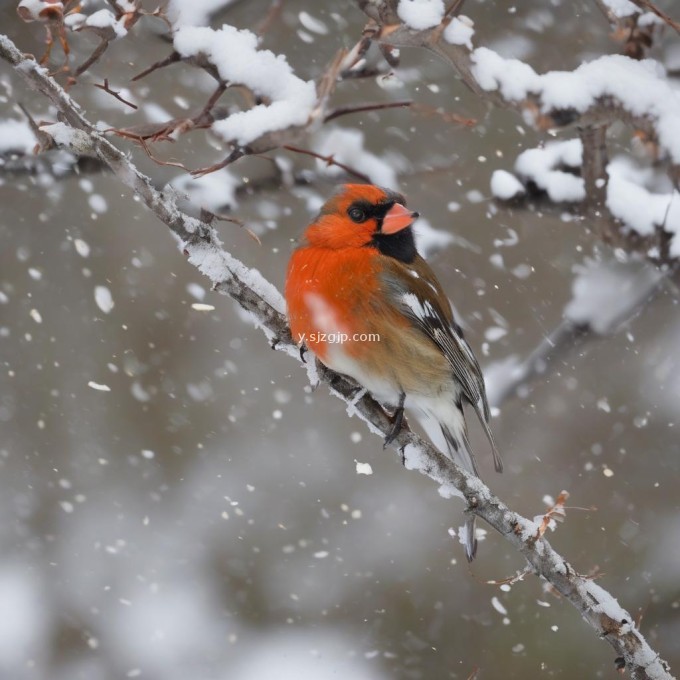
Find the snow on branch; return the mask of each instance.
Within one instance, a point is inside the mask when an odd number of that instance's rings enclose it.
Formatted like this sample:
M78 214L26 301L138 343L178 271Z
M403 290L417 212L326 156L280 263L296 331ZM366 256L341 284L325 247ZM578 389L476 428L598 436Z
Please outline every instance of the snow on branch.
M140 173L128 157L104 137L82 114L79 108L48 73L32 59L21 53L7 36L0 35L0 57L11 64L28 85L49 99L65 121L41 128L58 144L73 152L94 155L107 164L115 176L135 193L155 215L171 229L191 263L212 281L214 289L230 295L246 310L252 313L274 347L297 357L298 353L286 323L283 299L276 289L256 271L247 267L224 250L211 226L185 214L177 206L177 197L171 189L158 190L147 176ZM521 553L534 573L546 580L574 606L599 635L610 643L618 655L617 664L624 664L634 678L653 680L672 680L668 666L650 646L637 628L630 614L620 607L614 598L591 579L578 574L569 563L549 545L537 524L512 511L493 495L486 485L457 466L432 445L404 427L391 446L403 452L405 465L426 475L439 484L442 495L464 497L470 511L483 518ZM318 364L313 372L374 431L384 437L392 426L383 408L364 391L358 393L354 383Z
M443 11L438 14L440 22L429 21L426 28L419 22L402 22L403 8L425 5L426 0L357 0L360 6L376 23L372 39L396 46L424 47L439 54L454 67L472 90L495 104L519 110L528 122L543 130L575 125L603 124L623 119L639 128L654 132L673 164L680 164L680 96L667 80L659 64L653 61L639 61L618 55L606 55L584 64L573 71L556 71L539 74L528 64L517 59L507 59L487 47L472 48L473 23L468 17L446 17Z
M247 87L256 97L268 100L269 104L258 104L248 110L232 114L227 118L213 123L212 129L226 141L242 146L248 145L270 133L306 125L317 103L316 87L313 82L302 80L295 75L284 57L267 50L258 50L258 36L247 30L240 30L225 24L218 31L207 27L180 27L174 34L173 45L178 54L184 59L202 57L215 68L222 82Z
M538 74L527 63L514 59L506 59L486 47L479 47L470 53L471 71L479 86L486 92L498 92L508 105L522 108L526 118L541 130L573 124L589 125L606 123L628 115L636 126L654 132L662 149L674 165L680 164L680 95L668 82L659 64L651 60L639 61L620 55L606 55L581 65L573 71L558 71Z
M312 152L298 148L295 144L300 137L314 133L327 120L352 111L327 111L328 102L342 71L347 65L348 54L340 49L330 62L317 82L304 80L295 74L284 56L259 47L259 37L253 32L226 24L219 29L179 23L172 34L173 52L135 76L134 81L180 61L190 66L202 69L217 81L217 88L201 111L190 118L180 118L153 125L145 125L112 131L117 134L138 141L154 161L158 162L151 154L145 141L173 141L177 136L198 128L208 128L233 148L221 162L191 172L196 177L222 169L246 155L260 154L281 147L295 152L318 156ZM217 103L225 91L237 86L247 103L241 111L234 106L218 107ZM356 110L364 111L405 105L387 102L361 105ZM328 165L337 165L352 174L352 169L335 162L331 156L325 159Z
M71 0L21 0L17 7L17 12L21 19L27 22L37 21L45 24L47 31L47 49L40 59L41 64L48 62L56 37L59 41L64 55L64 61L61 71L72 73L71 80L81 75L99 60L112 42L126 36L129 30L145 15L164 18L160 8L153 12L144 11L138 2L131 0L109 0L110 9L99 9L89 14L83 13L81 3L73 6ZM100 43L83 63L72 70L69 64L71 50L68 38L69 33L89 32L99 38Z
M655 264L670 264L680 257L680 192L673 187L667 177L650 168L642 168L626 156L618 156L602 167L596 168L584 158L584 149L592 153L597 147L597 141L584 145L580 138L571 140L547 142L544 146L525 150L519 154L514 164L514 174L501 170L495 171L491 178L491 190L493 195L501 201L516 200L524 195L535 196L544 194L554 203L580 204L588 199L587 183L592 182L591 193L602 190L602 199L591 206L597 210L588 213L589 220L603 231L603 239L630 252L639 252ZM606 207L612 219L597 213L601 207ZM578 171L582 168L584 177L579 176Z
M657 263L675 261L680 255L680 218L674 206L680 197L671 189L680 185L680 94L670 82L659 62L620 55L605 55L583 64L572 71L556 71L539 74L528 64L516 59L507 59L487 47L473 47L474 25L470 18L454 15L462 3L454 2L446 12L441 0L357 0L359 6L371 18L364 34L383 46L425 48L437 54L450 64L469 88L480 97L500 107L517 110L526 122L543 131L578 127L581 143L571 142L566 146L546 145L544 149L521 156L517 164L528 166L525 176L554 201L580 202L589 216L607 208L612 218L601 230L603 236L617 245L641 252ZM609 176L617 168L607 162L606 134L608 125L618 121L629 124L654 149L655 161L665 165L671 186L657 192L628 178L615 177L608 188ZM640 27L670 22L649 0L602 0L598 3L612 21L632 16ZM503 200L515 199L524 193L519 183L507 173L498 173L491 179L494 194ZM558 167L563 153L579 158L567 173ZM639 214L650 206L654 207L646 218ZM640 238L627 239L626 228ZM648 47L651 39L648 34L643 43ZM624 229L616 227L617 219L623 223Z

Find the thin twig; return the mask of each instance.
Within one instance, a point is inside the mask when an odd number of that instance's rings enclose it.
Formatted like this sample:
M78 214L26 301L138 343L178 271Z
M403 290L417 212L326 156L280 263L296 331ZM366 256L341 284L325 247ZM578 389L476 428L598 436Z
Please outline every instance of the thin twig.
M607 174L608 157L606 141L607 126L586 126L579 129L579 134L582 144L582 174L586 191L586 200L588 207L597 210L601 210L605 208L607 196L608 172Z
M157 70L178 62L182 60L181 54L173 51L170 55L156 62L138 74L131 78L132 83L133 82L137 81Z
M444 15L444 19L451 18L455 16L459 15L462 10L465 0L454 0L450 6L446 11Z
M108 79L105 78L103 84L99 84L95 83L93 85L98 88L110 94L120 101L124 104L136 110L138 109L138 106L131 102L125 99L121 96L119 91L115 91L110 88Z
M269 9L263 18L258 24L255 30L256 34L261 41L264 36L279 16L283 8L284 0L272 0L271 4Z
M212 173L224 168L238 160L246 154L246 150L239 148L235 148L224 160L218 163L191 171L192 176L196 178Z
M324 156L315 152L290 145L283 145L283 148L292 152L310 156L322 161L328 166L335 166L340 168L349 174L367 183L370 183L370 178L366 175L343 163L336 161L332 155Z
M427 117L438 117L446 123L454 124L472 128L477 125L477 120L472 118L467 118L441 108L414 102L409 109L413 112Z
M92 65L98 61L107 49L110 42L110 40L106 38L102 38L99 44L85 61L78 67L76 69L74 73L74 77L78 77L88 70Z
M258 245L262 245L261 239L246 225L244 221L233 216L222 214L224 213L216 213L201 207L200 215L200 219L207 224L212 224L214 220L229 222L237 225L245 231Z
M196 126L200 126L203 121L210 119L210 123L212 123L212 118L210 114L213 109L222 95L226 90L228 86L225 82L220 82L215 90L208 100L206 104L199 114L193 119Z
M413 104L413 100L403 100L403 101L376 103L370 103L355 105L347 105L335 108L324 117L323 122L326 123L336 118L353 113L398 108L405 108L409 107Z

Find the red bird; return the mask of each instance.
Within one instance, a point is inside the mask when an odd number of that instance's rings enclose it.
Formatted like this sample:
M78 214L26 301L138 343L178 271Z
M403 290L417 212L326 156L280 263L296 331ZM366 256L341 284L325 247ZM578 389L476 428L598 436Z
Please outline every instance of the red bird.
M322 206L319 216L309 227L289 263L285 292L292 335L303 349L307 347L327 366L360 382L377 400L396 407L391 431L386 438L386 445L396 437L402 425L404 408L413 408L439 423L450 457L478 476L475 460L469 444L463 406L466 402L475 410L492 448L496 471L502 472L502 463L489 426L490 414L481 369L452 312L451 305L433 271L417 251L412 226L419 213L408 210L403 195L373 185L345 185ZM473 515L467 519L466 554L470 562L475 556L477 545Z

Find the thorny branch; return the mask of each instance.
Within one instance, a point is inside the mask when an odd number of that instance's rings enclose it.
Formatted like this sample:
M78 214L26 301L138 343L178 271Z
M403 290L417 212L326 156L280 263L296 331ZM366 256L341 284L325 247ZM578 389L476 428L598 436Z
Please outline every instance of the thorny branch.
M283 301L277 290L257 273L223 250L215 231L208 225L181 212L172 191L157 189L148 177L139 172L126 155L108 141L80 112L76 104L64 91L33 59L23 55L7 37L0 35L0 57L11 64L28 85L48 98L58 110L64 122L42 128L59 144L74 152L95 155L107 164L118 179L135 192L150 210L178 236L190 262L212 280L214 289L229 295L256 317L260 326L275 347L299 359L297 347L291 337L283 311ZM442 486L445 493L464 497L470 511L484 519L502 535L526 560L532 571L547 581L574 606L599 635L610 643L634 678L644 680L672 680L668 666L650 646L637 628L631 615L619 607L610 595L593 581L578 574L568 562L552 548L535 523L510 510L504 503L494 496L486 485L457 466L432 445L404 427L391 446L396 450L403 450L406 467L418 470ZM383 408L367 394L357 398L355 384L317 363L318 378L329 386L331 392L351 406L352 412L368 424L371 430L384 436L392 427Z

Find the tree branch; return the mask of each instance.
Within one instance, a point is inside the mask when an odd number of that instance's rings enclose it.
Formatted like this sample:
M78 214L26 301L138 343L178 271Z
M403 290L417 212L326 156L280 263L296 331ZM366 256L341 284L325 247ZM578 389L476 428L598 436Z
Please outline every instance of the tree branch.
M644 10L647 10L653 13L661 19L680 35L680 22L673 20L671 17L661 10L649 0L632 0L637 6Z
M413 103L412 99L403 101L367 103L361 104L351 104L338 107L332 110L325 115L323 122L326 123L336 118L353 113L380 110L395 108L403 108L410 107Z
M0 57L11 64L30 87L47 97L58 110L64 121L43 128L57 143L79 154L93 154L105 162L120 181L134 191L151 211L177 236L190 262L213 281L213 288L231 296L252 315L275 347L297 357L298 351L286 323L283 299L276 289L259 274L223 250L216 233L209 225L187 215L178 209L175 194L170 190L158 190L146 176L139 172L127 156L102 136L82 114L77 105L35 60L22 54L6 36L0 35ZM483 482L460 468L428 442L404 427L391 446L396 450L403 450L405 465L426 475L439 484L444 495L464 497L470 511L487 521L524 557L534 573L545 579L575 607L599 635L610 643L636 680L672 680L668 666L650 646L637 628L632 617L602 588L579 574L540 534L540 525L512 511L494 495ZM318 379L327 384L332 392L346 402L350 411L367 423L371 430L384 436L392 425L381 405L365 393L357 399L356 384L316 363Z
M371 18L371 40L398 47L414 47L423 48L438 55L451 66L469 89L480 98L498 107L515 110L538 130L566 129L576 127L585 130L602 130L611 123L620 121L643 133L658 145L669 176L677 188L680 183L680 147L662 147L663 132L670 125L670 118L661 119L658 107L638 106L639 102L621 94L621 89L601 89L601 95L589 97L586 104L582 99L572 105L566 98L558 99L560 105L555 104L554 91L557 87L556 80L546 80L558 76L564 91L568 78L571 86L578 86L573 71L539 75L530 66L516 60L505 60L486 48L471 49L465 45L448 43L443 36L452 19L446 15L440 24L429 29L418 31L411 29L402 22L397 12L398 0L357 0L358 6ZM634 60L637 69L627 80L629 92L650 83ZM667 98L675 96L671 86L658 78L653 84L665 92ZM594 171L606 156L600 153L600 160L592 159ZM651 2L640 0L639 4L653 11ZM606 177L599 169L596 179ZM484 62L484 68L479 69L480 60ZM602 146L598 144L598 153L602 151ZM597 62L591 62L586 68Z
M582 144L582 176L584 180L586 195L586 204L589 209L604 210L606 205L608 176L607 171L608 157L606 143L606 136L607 126L588 126L578 129Z
M349 174L366 183L370 183L370 178L366 175L354 169L347 165L335 160L332 155L325 156L316 152L309 150L286 144L283 144L282 148L295 153L310 156L324 162L328 166L335 166L340 168Z

